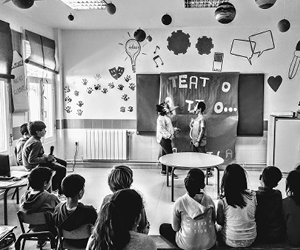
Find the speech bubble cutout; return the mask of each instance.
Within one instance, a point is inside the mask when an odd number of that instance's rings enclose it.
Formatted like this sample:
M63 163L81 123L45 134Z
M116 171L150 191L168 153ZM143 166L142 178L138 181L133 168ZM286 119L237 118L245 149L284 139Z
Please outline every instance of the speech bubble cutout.
M274 49L275 47L275 46L272 33L271 30L269 30L249 36L249 40L256 43L256 46L253 48L252 46L253 52L253 54L257 54L258 52L258 57L265 51Z
M252 65L251 59L253 55L253 49L252 51L253 46L255 49L255 42L252 42L248 40L234 39L232 43L230 53L233 55L247 58L248 62L249 60L250 65Z

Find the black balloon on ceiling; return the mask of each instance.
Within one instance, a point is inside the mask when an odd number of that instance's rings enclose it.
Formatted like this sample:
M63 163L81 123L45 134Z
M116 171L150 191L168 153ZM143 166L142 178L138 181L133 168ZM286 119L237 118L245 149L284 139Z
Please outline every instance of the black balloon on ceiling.
M115 14L116 10L116 6L112 3L108 3L106 6L106 9L107 13L111 14L111 15Z
M164 25L169 25L172 21L172 17L168 14L164 14L166 15L163 15L161 20Z
M74 20L74 16L71 12L68 16L68 18L71 22L72 21Z
M141 29L137 29L134 33L134 37L136 41L141 42L143 42L144 41L146 37L146 33L145 31Z
M13 3L18 7L23 9L27 9L33 6L34 2L34 0L12 0Z
M285 32L289 30L290 26L290 22L286 19L283 19L279 21L277 26L278 26L279 31L281 32Z

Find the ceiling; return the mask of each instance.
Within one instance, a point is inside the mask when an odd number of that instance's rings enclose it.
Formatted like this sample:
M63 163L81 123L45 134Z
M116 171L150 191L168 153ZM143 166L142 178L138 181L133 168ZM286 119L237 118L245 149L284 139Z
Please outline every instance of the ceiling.
M155 28L166 28L161 19L164 14L169 14L172 18L172 23L168 26L173 27L206 27L219 25L220 28L226 27L217 22L214 16L215 8L184 8L184 0L111 0L116 7L116 13L113 15L108 14L105 10L73 10L65 4L59 0L36 0L33 6L28 9L21 9L15 6L11 1L3 4L5 7L13 9L15 13L22 13L37 22L53 28L68 29L135 29L140 28L144 29ZM298 11L300 7L299 0L278 0L273 7L267 10L263 10L258 7L254 0L231 0L236 9L236 17L234 21L230 23L231 27L237 26L241 23L246 24L240 20L246 20L252 26L277 23L286 13ZM268 15L273 12L285 12L284 15ZM74 21L69 21L68 16L71 12L74 16ZM260 18L255 18L256 15L260 15Z

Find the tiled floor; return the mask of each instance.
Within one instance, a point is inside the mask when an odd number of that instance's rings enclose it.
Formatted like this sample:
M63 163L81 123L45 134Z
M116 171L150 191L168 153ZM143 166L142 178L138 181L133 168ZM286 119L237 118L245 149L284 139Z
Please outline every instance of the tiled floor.
M171 222L172 208L173 204L171 201L171 188L166 186L166 177L160 175L160 170L151 168L133 168L134 180L132 187L140 192L144 199L148 219L151 225L149 234L159 234L159 225L164 222ZM82 202L86 204L90 204L98 209L102 202L103 197L110 192L107 182L107 178L110 168L96 168L76 167L74 173L80 174L85 177L86 181L85 193ZM15 201L9 198L8 205L9 216L8 217L9 225L17 225L18 227L15 231L17 237L21 233L16 214L18 210L18 206ZM179 179L175 181L175 199L184 194L185 190L183 183L183 180L186 175L187 171L179 170L175 172L179 175ZM256 189L259 185L259 177L260 171L247 170L249 189ZM204 189L216 202L217 198L216 186L213 184L217 178L213 177L209 179L209 185ZM285 175L277 187L285 198L284 186L285 188ZM3 224L3 202L1 199L0 204L0 224ZM29 242L24 249L35 249L35 243ZM50 249L50 248L48 243L44 249ZM24 193L24 188L20 194Z

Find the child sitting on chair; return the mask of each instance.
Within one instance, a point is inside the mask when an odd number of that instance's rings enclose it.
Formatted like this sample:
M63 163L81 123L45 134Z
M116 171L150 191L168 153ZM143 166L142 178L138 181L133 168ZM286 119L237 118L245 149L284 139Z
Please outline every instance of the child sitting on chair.
M15 148L15 153L16 157L17 165L23 165L22 156L22 152L24 145L26 142L30 137L30 135L28 129L28 125L29 124L25 123L20 126L20 132L22 136L17 142Z
M30 229L35 232L47 230L51 231L53 235L57 234L52 217L52 213L56 206L60 202L57 196L47 191L51 187L52 169L45 167L40 167L33 169L30 173L28 177L29 185L32 189L27 190L23 196L21 197L21 201L20 210L28 214L33 213L45 212L46 218L49 225L40 225L38 226L30 225ZM39 241L38 244L46 245L46 242L44 241Z
M110 190L114 193L119 190L126 189L130 188L132 183L133 183L133 172L131 168L125 165L121 165L117 166L114 166L111 171L108 177L108 184L110 188ZM141 213L141 220L137 228L138 232L141 233L148 234L149 232L150 227L150 223L148 222L145 209L144 210L144 206ZM104 207L104 205L108 203L113 195L114 194L109 194L104 197L100 210Z
M82 198L84 194L85 179L81 175L75 174L70 174L63 179L62 184L62 191L66 198L66 202L58 204L55 209L53 217L55 222L55 226L60 229L63 229L67 231L72 231L78 228L83 225L88 224L94 225L97 218L97 213L94 207L90 205L85 205L78 201ZM76 246L81 245L85 246L88 240L89 239L79 240L76 242Z

